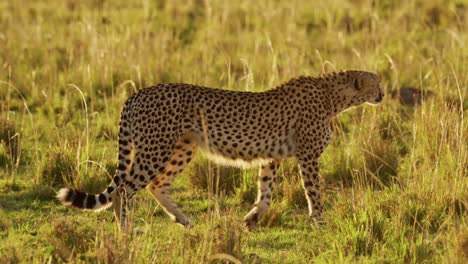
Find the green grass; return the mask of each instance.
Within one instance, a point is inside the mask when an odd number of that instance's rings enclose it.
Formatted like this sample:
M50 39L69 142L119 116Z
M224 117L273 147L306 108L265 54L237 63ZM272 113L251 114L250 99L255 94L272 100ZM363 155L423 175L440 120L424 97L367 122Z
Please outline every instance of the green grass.
M0 1L0 263L87 262L112 263L225 263L233 258L245 263L422 263L463 263L468 261L468 39L468 2L464 0L400 1L381 0L285 1L146 1L66 0L34 1ZM99 213L81 212L62 207L53 196L61 186L73 186L89 192L99 192L108 184L116 162L119 112L126 98L138 89L161 82L185 82L240 91L263 91L299 75L314 75L341 69L364 69L381 73L385 94L406 85L435 93L417 106L404 106L387 96L379 107L362 106L343 113L333 121L334 139L323 155L320 166L325 185L325 225L317 226L309 219L294 160L284 163L271 209L253 233L242 228L242 216L250 210L256 195L256 170L223 169L200 156L176 181L173 197L196 225L188 231L171 222L146 191L137 195L130 215L134 225L146 232L140 236L118 234L111 210Z

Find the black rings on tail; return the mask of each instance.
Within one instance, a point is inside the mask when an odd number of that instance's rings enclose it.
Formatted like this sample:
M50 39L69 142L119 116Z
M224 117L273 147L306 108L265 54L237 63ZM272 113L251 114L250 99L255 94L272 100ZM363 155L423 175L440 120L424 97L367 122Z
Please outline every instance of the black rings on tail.
M112 200L110 196L106 191L98 195L90 194L73 189L67 188L61 188L57 196L57 197L62 204L80 209L97 211L105 209L112 204Z

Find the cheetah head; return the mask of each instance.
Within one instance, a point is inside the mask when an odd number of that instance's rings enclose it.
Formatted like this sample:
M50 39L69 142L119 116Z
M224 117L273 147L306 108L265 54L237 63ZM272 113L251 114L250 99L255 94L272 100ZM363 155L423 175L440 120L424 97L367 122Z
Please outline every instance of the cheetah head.
M355 99L360 103L379 104L383 99L383 93L380 86L380 76L374 73L370 72L360 71L356 71L354 75L351 79L352 79L352 88L355 92L354 100Z

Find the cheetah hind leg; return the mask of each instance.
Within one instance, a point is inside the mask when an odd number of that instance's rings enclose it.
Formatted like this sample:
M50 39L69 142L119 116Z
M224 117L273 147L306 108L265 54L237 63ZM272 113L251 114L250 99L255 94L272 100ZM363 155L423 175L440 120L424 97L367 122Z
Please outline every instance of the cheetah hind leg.
M116 188L111 194L111 198L113 203L114 214L118 224L120 231L124 233L128 233L130 229L130 222L128 218L129 202L138 191L148 185L148 183L152 177L153 171L147 171L139 169L141 166L137 163L133 163L129 172L128 176L124 177L121 185ZM137 160L141 160L142 153L137 153L136 156Z
M127 233L129 228L129 224L127 220L126 213L127 215L127 201L125 198L124 191L120 188L116 189L111 195L111 198L113 203L112 205L114 210L114 214L118 224L119 230L124 233Z
M282 161L276 160L267 165L261 167L259 172L258 183L258 193L256 201L254 206L248 214L244 218L244 223L249 230L254 230L257 224L260 219L266 212L269 208L271 203L271 199L272 193L276 180L277 172L281 162Z
M171 198L169 195L171 183L175 178L191 161L196 151L196 145L194 141L187 137L178 140L170 160L161 174L159 175L149 184L147 189L158 202L166 213L170 216L171 219L177 223L189 228L192 226L190 221L184 214Z
M115 216L119 224L119 229L125 233L129 231L128 210L128 203L138 191L146 187L155 179L157 175L161 174L168 160L170 160L170 154L164 155L162 151L154 153L153 159L146 158L146 154L144 152L136 150L134 160L128 176L122 179L122 183L111 195L112 198Z

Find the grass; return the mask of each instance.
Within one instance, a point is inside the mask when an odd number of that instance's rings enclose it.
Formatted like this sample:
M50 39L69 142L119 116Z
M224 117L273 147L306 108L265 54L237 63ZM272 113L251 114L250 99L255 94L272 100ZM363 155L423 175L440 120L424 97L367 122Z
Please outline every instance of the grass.
M397 1L380 0L286 1L141 1L71 0L29 1L20 0L0 2L0 263L44 262L155 263L421 263L463 263L468 261L468 126L467 119L468 99L468 4L465 0ZM385 93L404 87L415 87L431 94L415 106L403 105L387 96L379 107L363 106L344 112L333 121L334 139L322 156L320 167L324 181L325 225L319 226L309 220L297 170L293 158L282 165L271 208L255 233L242 228L241 217L250 210L256 196L256 171L218 167L198 154L195 162L177 179L173 189L174 199L196 224L192 230L186 230L171 222L154 200L145 191L137 195L130 215L134 225L146 232L140 236L118 234L111 210L97 214L66 209L55 200L54 194L63 184L98 193L109 181L116 164L118 120L120 110L126 98L138 89L161 82L185 82L240 91L264 91L298 75L314 75L341 69L365 69L381 73Z

